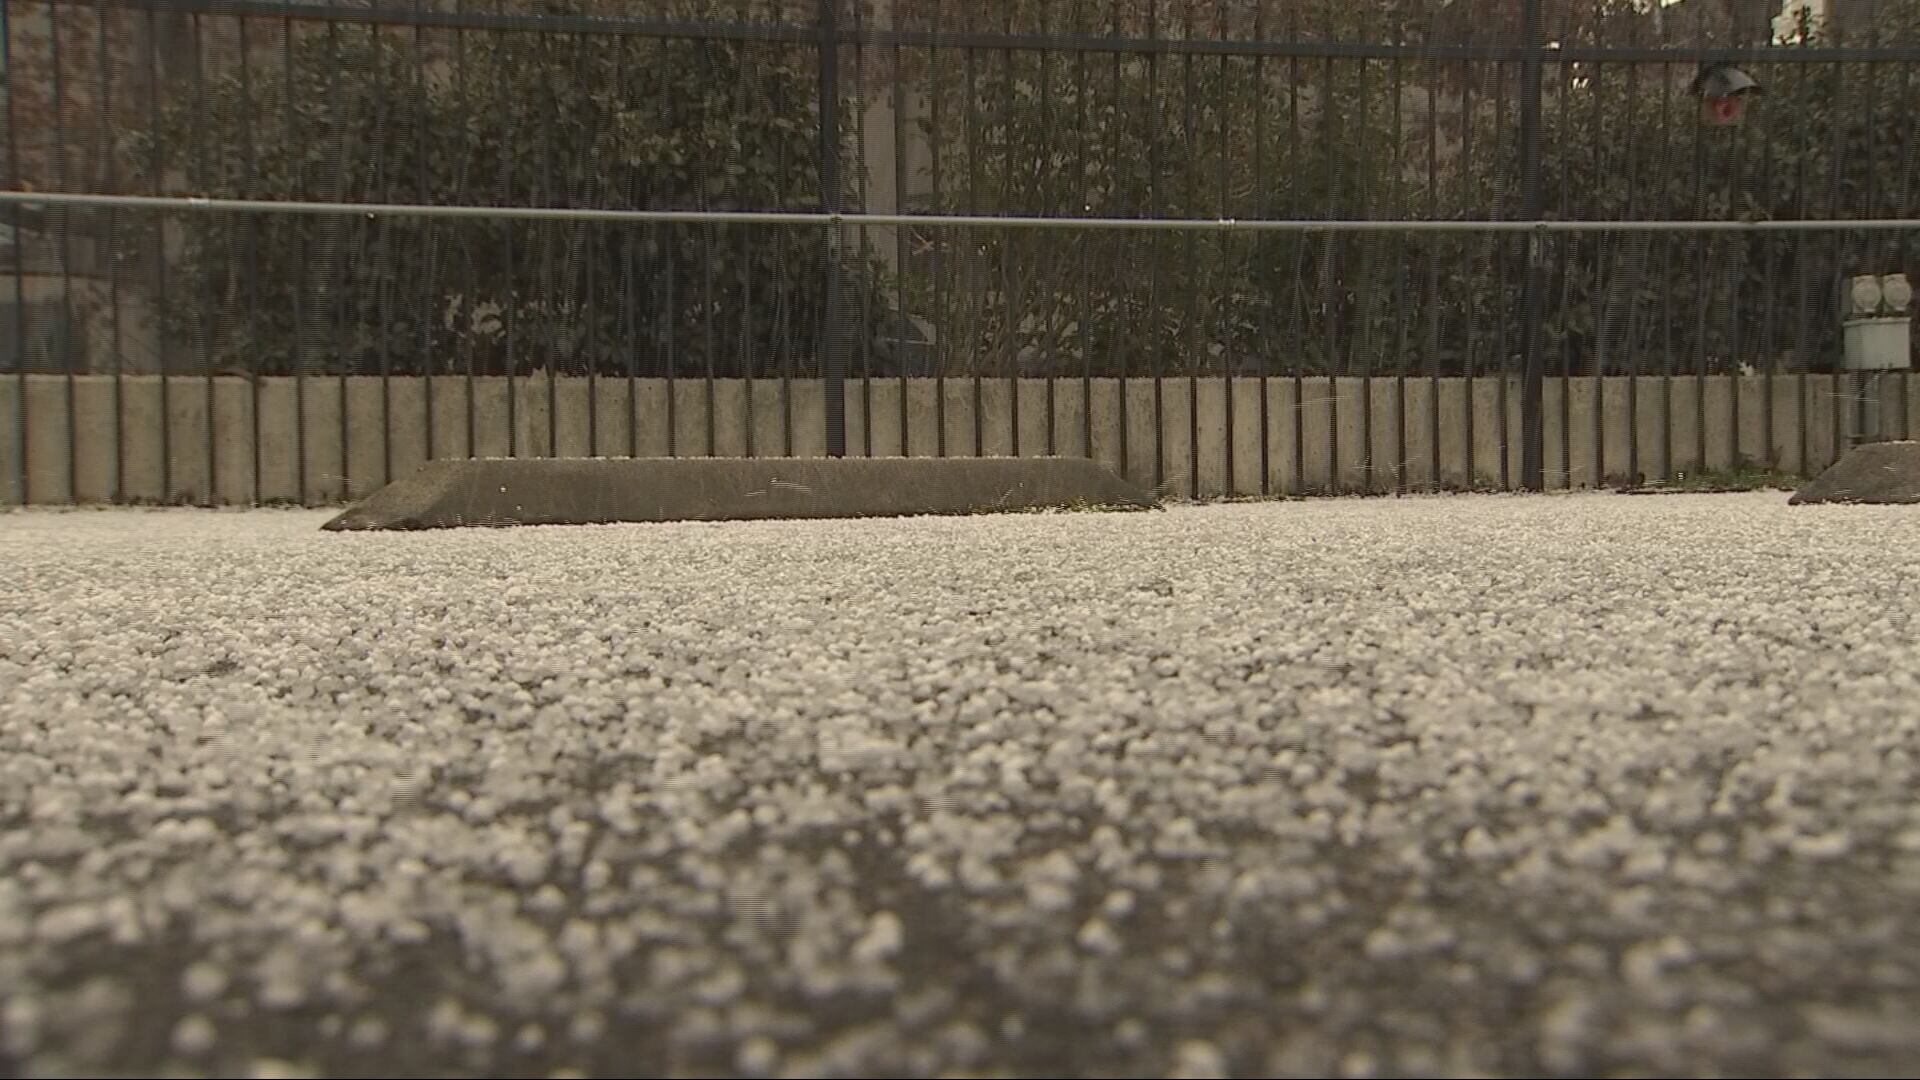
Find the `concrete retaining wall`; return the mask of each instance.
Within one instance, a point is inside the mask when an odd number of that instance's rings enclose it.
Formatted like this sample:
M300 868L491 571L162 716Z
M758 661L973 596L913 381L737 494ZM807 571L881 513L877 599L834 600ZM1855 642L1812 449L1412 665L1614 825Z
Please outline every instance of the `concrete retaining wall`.
M823 456L825 393L820 381L665 380L421 377L314 378L0 376L0 503L336 503L362 497L428 459L471 456ZM848 453L878 456L1091 455L1171 497L1518 487L1520 476L1520 402L1517 384L1503 379L1163 379L891 381L848 382ZM1550 488L1591 487L1754 461L1806 476L1820 472L1844 449L1856 395L1836 376L1550 379L1546 385L1546 466ZM1920 379L1883 377L1875 391L1885 434L1911 438L1920 408Z

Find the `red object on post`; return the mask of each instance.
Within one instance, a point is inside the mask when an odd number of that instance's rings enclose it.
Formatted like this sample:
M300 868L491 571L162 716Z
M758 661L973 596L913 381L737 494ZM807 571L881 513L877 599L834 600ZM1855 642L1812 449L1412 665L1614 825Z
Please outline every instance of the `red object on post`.
M1744 111L1744 98L1762 92L1762 87L1751 75L1729 64L1720 63L1704 67L1693 81L1693 92L1700 97L1702 104L1702 122L1712 126L1725 126L1739 122Z
M1741 101L1739 96L1711 96L1703 99L1703 117L1707 123L1717 126L1722 126L1738 122L1741 112Z

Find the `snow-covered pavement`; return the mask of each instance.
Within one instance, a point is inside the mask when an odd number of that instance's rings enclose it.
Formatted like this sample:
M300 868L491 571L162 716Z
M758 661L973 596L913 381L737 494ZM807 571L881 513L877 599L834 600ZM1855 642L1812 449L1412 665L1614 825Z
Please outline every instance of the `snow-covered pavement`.
M0 514L0 1073L677 1075L1894 1074L1920 1067L1920 643L1920 508L1790 507L1768 495L1463 497L1179 507L1160 513L326 535L324 511L35 511Z

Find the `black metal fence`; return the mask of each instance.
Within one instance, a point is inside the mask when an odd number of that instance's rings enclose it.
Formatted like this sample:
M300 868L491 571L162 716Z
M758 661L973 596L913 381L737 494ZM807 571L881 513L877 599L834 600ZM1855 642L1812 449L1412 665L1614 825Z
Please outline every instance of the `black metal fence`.
M1914 269L1913 204L1920 0L1834 3L1826 23L1797 20L1774 0L1382 0L975 0L340 0L5 0L5 174L12 191L235 199L221 211L121 201L6 203L0 363L18 374L17 410L27 411L29 375L204 380L209 411L216 378L522 377L705 382L822 379L826 453L872 446L872 432L847 432L847 379L970 382L979 425L990 379L1494 378L1519 401L1515 487L1544 485L1544 379L1810 375L1837 370L1840 278ZM307 214L241 201L666 211L662 218ZM1691 80L1711 63L1737 63L1764 87L1741 124L1707 123ZM1498 228L1488 222L1670 222L1667 229ZM845 215L842 224L726 220L733 211ZM1706 222L1833 221L1831 228L1704 230ZM1086 218L1079 229L1031 229L979 218ZM16 470L26 486L29 417L18 416ZM1453 228L1344 228L1358 221L1455 223ZM1291 229L1222 229L1220 220L1304 223ZM1196 228L1132 229L1139 219L1212 223ZM76 455L85 424L67 417Z

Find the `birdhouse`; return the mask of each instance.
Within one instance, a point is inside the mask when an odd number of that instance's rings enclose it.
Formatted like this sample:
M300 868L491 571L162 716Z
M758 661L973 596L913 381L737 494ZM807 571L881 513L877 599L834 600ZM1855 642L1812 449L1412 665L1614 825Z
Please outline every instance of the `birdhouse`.
M1739 122L1744 115L1748 99L1762 92L1761 86L1751 75L1732 65L1718 64L1703 68L1694 80L1693 91L1701 102L1703 122L1713 126L1725 126Z

